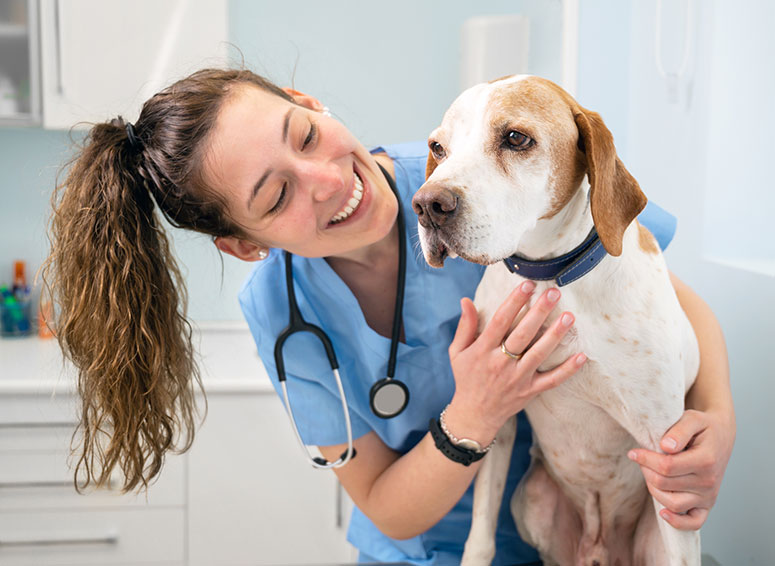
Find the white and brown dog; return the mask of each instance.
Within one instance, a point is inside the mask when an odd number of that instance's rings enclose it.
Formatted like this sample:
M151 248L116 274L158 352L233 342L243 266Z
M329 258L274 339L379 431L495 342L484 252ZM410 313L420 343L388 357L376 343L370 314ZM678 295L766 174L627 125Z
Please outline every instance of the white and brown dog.
M536 77L515 76L476 86L459 95L429 139L428 180L414 197L425 259L433 266L441 266L449 253L488 266L474 301L484 323L519 282L501 260L514 255L534 261L564 256L597 231L607 254L587 254L588 266L575 264L568 269L583 276L564 288L560 304L543 327L547 328L564 309L575 313L575 332L570 332L540 370L548 370L582 350L589 360L572 379L539 395L525 408L534 432L531 466L515 492L511 509L522 538L537 548L547 566L700 565L700 532L676 530L656 515L663 506L650 499L639 467L625 456L636 445L659 451L660 437L683 415L685 394L698 372L699 356L695 335L675 296L663 258L654 237L634 219L646 204L645 195L617 157L611 134L597 113L586 110L556 84ZM513 418L498 435L499 441L485 459L475 481L474 516L464 555L464 565L489 565L494 555L494 532L517 422ZM539 281L533 297L557 281Z

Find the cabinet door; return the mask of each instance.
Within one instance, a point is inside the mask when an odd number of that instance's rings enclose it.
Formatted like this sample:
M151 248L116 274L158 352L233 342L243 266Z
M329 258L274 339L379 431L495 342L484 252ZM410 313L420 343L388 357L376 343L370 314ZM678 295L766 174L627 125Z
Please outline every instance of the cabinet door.
M208 413L189 455L188 517L189 529L189 566L207 565L316 564L350 563L355 559L354 549L345 540L349 506L333 472L316 470L304 460L280 401L274 393L236 393L230 394L215 393L208 396Z
M35 124L39 122L40 103L39 98L39 84L38 19L37 2L33 0L6 0L0 3L0 126L14 126Z
M130 121L137 119L143 102L166 85L200 68L224 65L227 39L227 0L134 0L130 2L107 2L103 0L40 0L43 126L52 129L68 129L81 121L97 122L109 120L120 114Z

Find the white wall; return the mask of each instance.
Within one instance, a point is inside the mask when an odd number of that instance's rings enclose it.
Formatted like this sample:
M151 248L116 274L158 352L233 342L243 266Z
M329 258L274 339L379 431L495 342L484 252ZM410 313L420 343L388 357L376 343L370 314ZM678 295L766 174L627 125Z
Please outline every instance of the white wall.
M656 0L590 0L581 2L579 98L594 97L604 118L612 114L620 156L648 195L679 218L677 234L666 255L670 268L693 287L713 308L724 330L729 350L732 385L738 422L737 441L718 500L703 530L703 547L725 565L775 565L775 539L770 532L775 499L770 480L775 458L768 442L775 427L775 353L771 320L775 317L775 279L757 270L750 260L744 269L718 261L718 256L757 257L771 262L775 257L766 219L773 211L773 185L769 168L773 153L768 138L775 126L775 113L770 99L775 76L771 4L755 1L695 0L694 38L691 45L688 79L681 83L677 102L672 102L665 82L658 74L655 63ZM679 65L686 2L663 1L663 65L669 70ZM606 94L609 83L616 96Z

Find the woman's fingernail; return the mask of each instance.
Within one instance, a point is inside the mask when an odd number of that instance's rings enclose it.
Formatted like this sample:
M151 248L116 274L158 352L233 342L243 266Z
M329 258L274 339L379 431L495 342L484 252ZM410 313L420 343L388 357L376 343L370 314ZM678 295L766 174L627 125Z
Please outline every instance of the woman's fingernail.
M570 313L566 313L562 315L561 320L561 324L566 327L569 327L573 322L573 317Z
M660 513L661 518L667 521L669 519L669 515L667 511L663 510Z
M677 445L677 444L676 440L670 437L668 437L663 440L664 445L669 449L675 449Z
M550 289L547 294L547 298L552 302L554 302L558 300L560 296L560 292L556 289Z
M576 365L580 366L582 365L586 362L587 358L585 354L581 353L576 358Z
M637 452L635 452L634 450L630 450L627 455L629 459L630 459L633 461L637 461Z
M522 291L525 293L531 293L535 288L535 283L531 281L525 281L522 285Z

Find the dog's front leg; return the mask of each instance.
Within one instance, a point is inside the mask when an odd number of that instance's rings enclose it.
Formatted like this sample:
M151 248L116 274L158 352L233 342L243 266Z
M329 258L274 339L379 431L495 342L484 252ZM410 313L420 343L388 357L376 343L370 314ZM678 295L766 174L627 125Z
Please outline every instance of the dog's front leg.
M495 555L495 536L499 512L502 500L516 434L517 423L516 416L512 416L496 434L496 442L484 459L475 479L473 508L471 528L465 546L461 566L489 566Z

